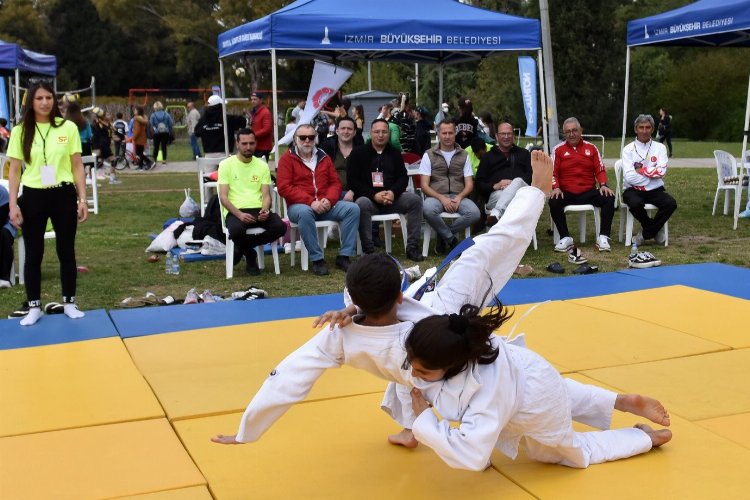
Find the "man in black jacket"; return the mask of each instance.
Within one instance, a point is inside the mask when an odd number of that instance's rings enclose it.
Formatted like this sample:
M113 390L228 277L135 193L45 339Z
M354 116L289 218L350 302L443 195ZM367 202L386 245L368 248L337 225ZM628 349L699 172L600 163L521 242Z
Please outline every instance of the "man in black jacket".
M227 156L225 152L225 137L222 110L222 99L218 96L212 95L208 100L208 105L205 109L204 114L199 120L195 128L194 134L201 139L205 156L214 158ZM227 124L229 131L229 149L228 153L233 153L235 144L234 135L236 131L247 126L247 121L245 117L236 115L227 114Z
M335 135L326 139L320 146L320 147L332 160L342 186L342 199L346 201L354 201L353 196L353 191L348 187L347 176L347 161L354 148L363 144L364 142L362 138L356 136L356 125L353 119L348 116L339 119L336 129Z
M530 185L532 174L530 153L526 150L515 145L513 127L509 122L499 123L496 137L497 145L483 155L478 167L475 182L476 189L486 203L486 207L489 211L487 218L487 225L492 226L498 221L518 190L522 187Z
M389 144L389 130L387 120L375 119L371 126L371 143L356 147L347 160L347 180L349 189L353 191L355 201L360 208L360 216L359 231L363 253L374 253L371 228L373 214L382 214L397 213L406 215L407 227L407 243L406 254L409 259L418 263L424 259L419 248L419 242L421 229L422 201L418 195L406 191L408 176L401 154Z

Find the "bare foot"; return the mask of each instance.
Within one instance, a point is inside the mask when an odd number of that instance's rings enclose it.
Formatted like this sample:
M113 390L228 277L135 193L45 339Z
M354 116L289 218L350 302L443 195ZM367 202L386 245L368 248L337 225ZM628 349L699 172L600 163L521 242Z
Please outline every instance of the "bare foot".
M645 424L637 424L633 426L643 431L648 434L652 442L652 447L658 447L668 442L672 439L672 432L668 429L653 430L651 427Z
M404 429L397 434L392 435L388 436L389 443L396 445L400 445L409 448L415 448L418 446L418 442L410 429Z
M615 404L615 409L644 417L657 424L665 426L670 426L670 418L668 412L659 401L649 397L636 394L618 394Z

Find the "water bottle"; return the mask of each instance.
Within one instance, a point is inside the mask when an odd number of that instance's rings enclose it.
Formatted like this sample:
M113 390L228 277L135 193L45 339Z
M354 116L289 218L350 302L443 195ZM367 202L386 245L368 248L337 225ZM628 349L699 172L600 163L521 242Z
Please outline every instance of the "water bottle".
M630 257L634 257L636 256L638 252L638 248L636 244L634 242L631 246L631 248Z
M172 253L168 251L166 254L165 259L165 271L167 275L172 274L172 268L173 262Z
M172 262L172 270L171 274L175 275L179 275L180 273L180 260L178 255L173 255Z

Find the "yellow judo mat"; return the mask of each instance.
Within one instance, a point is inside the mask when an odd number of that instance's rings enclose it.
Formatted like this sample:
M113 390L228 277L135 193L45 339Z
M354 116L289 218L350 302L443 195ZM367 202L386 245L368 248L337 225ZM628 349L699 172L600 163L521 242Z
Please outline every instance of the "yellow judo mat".
M495 450L491 467L481 473L451 469L424 445L412 450L387 444L386 436L401 429L378 407L387 382L351 368L331 370L322 377L304 402L296 405L255 444L224 446L209 442L213 434L235 434L243 410L276 363L315 334L309 317L166 333L127 338L113 337L0 351L0 500L126 498L143 500L204 499L493 498L518 499L749 498L750 464L750 301L679 285L589 298L545 302L521 318L533 305L520 305L500 334L524 333L528 346L548 359L568 377L622 392L640 392L660 399L671 412L674 439L665 446L642 455L581 470L533 462L522 453L514 462ZM613 427L631 426L640 420L630 414L615 414ZM209 315L213 303L198 306Z

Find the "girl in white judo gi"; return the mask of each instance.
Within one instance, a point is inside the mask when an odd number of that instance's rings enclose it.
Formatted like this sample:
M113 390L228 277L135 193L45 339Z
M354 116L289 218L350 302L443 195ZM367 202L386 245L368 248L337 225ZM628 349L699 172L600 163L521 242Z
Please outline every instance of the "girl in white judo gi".
M302 401L325 370L346 364L399 384L388 384L382 407L406 429L390 439L392 443L415 447L420 442L432 448L452 467L474 470L486 469L494 446L513 459L523 438L529 455L537 460L578 467L642 453L671 439L670 430L653 430L647 426L603 432L575 433L571 424L572 419L604 429L608 429L613 409L635 413L661 425L669 425L669 415L658 401L638 395L622 395L562 378L547 361L524 347L512 345L491 333L508 316L497 311L485 317L478 314L490 291L505 285L529 244L551 186L552 161L545 153L535 151L532 156L533 185L520 190L502 218L451 266L426 304L401 295L398 268L387 256L372 254L353 263L347 275L347 290L360 312L350 324L344 315L354 309L323 315L315 324L331 319L333 328L325 328L276 367L246 409L236 435L218 435L211 440L223 444L237 444L255 441L296 402ZM426 332L443 342L432 348L421 342ZM460 422L459 428L450 428L448 420ZM428 407L433 406L444 419L439 419Z

